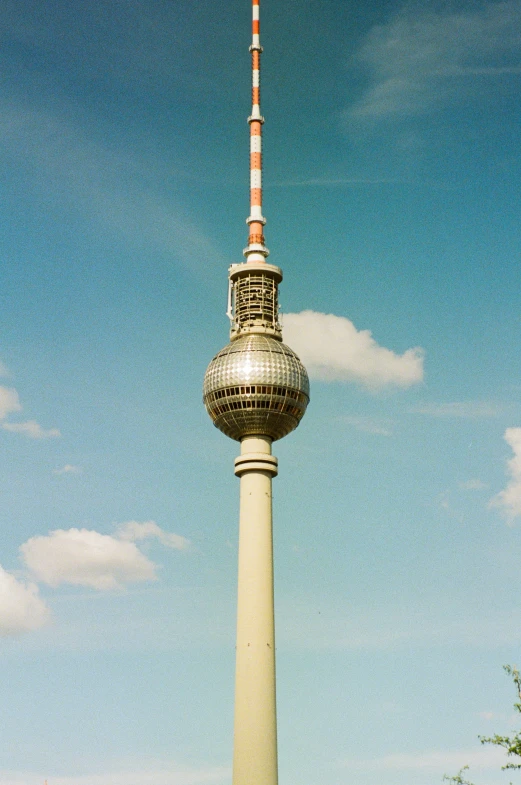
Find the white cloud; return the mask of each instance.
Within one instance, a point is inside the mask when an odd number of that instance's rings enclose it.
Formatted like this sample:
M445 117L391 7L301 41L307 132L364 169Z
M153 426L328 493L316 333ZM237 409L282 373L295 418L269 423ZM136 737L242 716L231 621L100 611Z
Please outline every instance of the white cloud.
M299 354L311 377L325 381L356 381L372 389L387 386L408 387L423 380L423 350L419 347L408 349L402 356L377 344L369 330L358 330L349 319L331 314L325 314L309 310L299 313L285 315L283 323L285 341Z
M0 636L15 636L27 631L33 630L41 627L50 619L50 612L43 600L39 597L37 586L32 583L26 584L19 581L0 566Z
M20 411L22 408L17 391L13 388L7 388L0 385L0 419L4 419L9 413Z
M409 409L409 413L443 418L444 417L465 418L469 419L495 417L502 413L502 409L496 404L484 401L464 401L462 402L434 403L426 403L418 405Z
M473 478L469 480L459 483L459 487L463 490L467 490L474 491L486 489L489 486L478 478Z
M521 427L512 427L507 429L504 434L505 440L513 450L514 455L508 462L508 472L511 478L506 488L495 496L490 502L490 506L502 508L511 523L516 517L521 516Z
M370 71L371 79L366 91L348 112L348 117L374 119L416 114L451 100L467 100L470 95L483 97L483 91L494 89L497 79L504 75L521 73L521 6L517 0L489 3L476 10L452 11L445 8L434 11L408 5L392 17L389 22L372 28L356 55L356 59Z
M62 436L57 428L44 429L34 420L18 423L2 422L1 426L4 430L16 433L22 433L34 439L42 439ZM8 388L0 385L0 420L4 420L8 415L14 412L18 412L22 410L22 406L20 402L18 392L13 388ZM0 361L0 376L6 375L7 371Z
M188 547L189 541L185 538L174 533L166 532L158 526L156 522L151 520L145 522L129 521L120 525L117 534L120 539L133 542L151 538L157 538L164 545L173 549L182 550Z
M120 588L126 584L156 579L156 566L139 551L135 544L89 530L72 528L68 530L54 530L47 536L32 537L20 547L22 558L36 579L54 587L64 583L91 587L100 590L110 590Z
M61 432L57 428L43 429L34 419L19 423L2 423L2 428L7 431L15 433L21 433L33 439L39 439L56 438L61 436Z
M54 470L53 473L57 475L70 474L82 474L82 468L74 465L66 464L62 468Z

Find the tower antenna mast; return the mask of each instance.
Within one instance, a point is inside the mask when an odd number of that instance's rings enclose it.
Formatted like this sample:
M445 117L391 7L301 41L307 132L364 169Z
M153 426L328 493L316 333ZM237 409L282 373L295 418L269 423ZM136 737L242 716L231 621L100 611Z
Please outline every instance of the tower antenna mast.
M260 110L260 80L262 47L260 43L260 9L259 0L252 0L252 42L250 49L252 60L252 111L248 120L250 127L250 214L247 220L249 227L248 247L243 251L248 262L263 262L270 253L264 244L265 240L263 230L266 221L262 214L262 127L264 120Z

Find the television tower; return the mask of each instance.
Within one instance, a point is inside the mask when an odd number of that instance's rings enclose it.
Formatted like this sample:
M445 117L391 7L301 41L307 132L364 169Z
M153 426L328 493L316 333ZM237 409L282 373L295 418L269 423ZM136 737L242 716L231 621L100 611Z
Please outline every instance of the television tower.
M277 459L271 453L272 442L285 436L297 427L309 403L309 383L306 371L296 354L282 342L282 331L279 319L278 286L282 280L282 270L266 262L269 252L265 245L262 205L262 127L264 120L260 112L260 63L262 50L259 31L259 0L252 0L253 22L251 51L252 59L252 110L248 121L250 128L250 204L248 245L244 251L245 262L231 265L229 269L228 317L231 323L230 343L213 358L205 374L203 400L214 425L229 437L241 442L241 454L235 461L235 473L240 479L240 510L233 778L233 785L277 785L277 753L272 525L272 478L277 475Z

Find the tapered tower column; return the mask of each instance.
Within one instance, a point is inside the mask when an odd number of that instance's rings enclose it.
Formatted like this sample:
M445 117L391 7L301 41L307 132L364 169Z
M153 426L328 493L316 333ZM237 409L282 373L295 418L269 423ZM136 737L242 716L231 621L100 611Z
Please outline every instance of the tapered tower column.
M277 459L271 455L271 439L264 437L245 437L241 443L241 455L235 460L235 472L240 478L240 520L235 705L233 785L277 785L277 743L276 718L275 653L273 569L272 512L272 479L277 473Z

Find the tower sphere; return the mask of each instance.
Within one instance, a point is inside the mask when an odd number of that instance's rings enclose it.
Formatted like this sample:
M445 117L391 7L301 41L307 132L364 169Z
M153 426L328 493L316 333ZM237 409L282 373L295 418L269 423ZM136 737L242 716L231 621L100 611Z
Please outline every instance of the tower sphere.
M249 333L235 339L218 353L210 363L205 375L203 390L203 398L206 408L216 427L229 437L238 441L248 436L265 436L275 441L287 435L297 427L305 412L309 399L309 382L307 372L295 352L279 340L269 335Z

